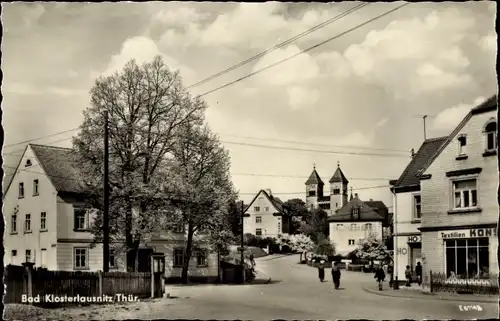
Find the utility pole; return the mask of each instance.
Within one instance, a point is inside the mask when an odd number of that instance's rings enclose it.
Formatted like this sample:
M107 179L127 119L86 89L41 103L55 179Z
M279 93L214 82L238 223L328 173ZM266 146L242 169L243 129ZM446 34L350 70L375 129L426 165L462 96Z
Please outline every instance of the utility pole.
M109 272L109 260L110 256L109 239L109 125L108 112L107 109L104 113L104 197L103 204L104 202L103 217L103 272Z
M243 230L244 224L244 203L242 199L241 204L241 231L240 235L241 239L241 254L240 259L242 274L242 283L246 282L245 281L245 276L244 257L244 228Z
M424 140L426 140L426 121L427 115L425 115L423 116L424 136Z

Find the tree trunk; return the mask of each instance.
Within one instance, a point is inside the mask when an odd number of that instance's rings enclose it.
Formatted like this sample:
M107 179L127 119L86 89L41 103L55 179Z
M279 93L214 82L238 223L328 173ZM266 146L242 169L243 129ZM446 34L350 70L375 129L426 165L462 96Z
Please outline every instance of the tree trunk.
M135 259L137 255L134 251L134 245L132 231L132 205L130 201L127 202L127 209L125 217L125 238L127 253L127 271L131 272L134 271L135 263L134 265Z
M188 282L188 276L189 264L191 257L192 251L193 237L194 233L193 229L192 224L188 224L188 230L186 243L185 248L184 259L181 276L181 282L185 284L189 283Z

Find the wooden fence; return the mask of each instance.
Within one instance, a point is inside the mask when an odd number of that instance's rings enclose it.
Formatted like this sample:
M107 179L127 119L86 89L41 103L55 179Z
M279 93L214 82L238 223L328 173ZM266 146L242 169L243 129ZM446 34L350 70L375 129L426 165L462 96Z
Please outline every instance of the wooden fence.
M43 269L33 269L30 267L8 265L6 269L6 274L7 292L5 296L5 303L30 303L22 301L23 295L34 298L40 297L42 302L33 302L34 304L47 306L51 303L55 303L59 306L63 302L47 302L46 295L53 295L53 298L74 297L91 297L94 303L103 301L96 299L105 296L116 298L118 294L136 296L140 298L151 297L152 293L152 286L151 273L127 272L95 272L79 271L75 272L71 271L51 271ZM164 280L156 274L154 282L154 295L158 296L163 294ZM79 300L78 304L83 303Z
M491 274L486 278L479 279L477 278L448 278L445 273L437 273L430 271L429 277L430 291L433 292L450 292L462 294L462 293L495 295L499 295L499 286L498 275Z

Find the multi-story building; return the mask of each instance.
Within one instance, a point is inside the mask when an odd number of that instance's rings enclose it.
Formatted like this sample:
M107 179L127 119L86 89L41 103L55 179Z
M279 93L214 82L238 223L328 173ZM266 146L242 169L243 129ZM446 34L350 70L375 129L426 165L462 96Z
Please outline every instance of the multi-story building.
M330 192L329 196L324 196L324 184L315 168L308 179L305 183L306 187L306 205L309 210L320 208L324 210L330 215L335 214L335 211L343 207L348 201L348 184L349 182L343 173L338 163L336 170L330 180L329 179L330 186L329 190Z
M358 194L355 194L355 197L340 209L339 209L335 215L328 217L329 227L329 237L331 242L335 244L336 253L343 256L346 256L357 248L359 240L367 237L371 234L376 234L380 239L384 239L384 228L388 228L390 224L390 216L387 208L383 202L370 200L365 202L359 199Z
M425 140L401 175L397 180L391 181L391 190L393 194L393 202L394 210L393 221L394 227L393 231L394 257L394 276L400 280L404 279L405 271L407 265L413 267L422 260L421 248L421 233L420 231L422 214L419 173L422 168L444 143L447 137L439 137Z
M75 164L71 156L71 149L33 144L29 144L24 152L13 177L5 192L3 201L6 221L6 231L4 239L6 264L19 265L24 262L34 262L36 267L44 267L50 270L102 270L103 266L102 244L98 243L92 247L93 236L90 232L90 227L95 217L91 209L87 209L84 197L85 185L78 176ZM154 253L164 254L166 261L166 278L175 278L180 276L184 258L183 253L185 238L184 228L176 231L166 231L141 248L139 252L139 271L148 272L150 268L150 255ZM189 275L216 277L218 269L217 255L203 251L194 254L190 266ZM110 268L116 270L126 270L126 255L112 250L110 254ZM110 247L118 249L123 246L123 242L112 243Z
M244 211L244 216L243 229L244 233L248 233L263 237L274 237L284 233L290 233L292 216L289 208L277 197L273 197L271 190L260 190Z
M497 249L498 245L497 231L498 211L498 186L499 180L496 155L498 146L497 125L497 97L495 96L471 110L447 138L435 154L423 167L420 173L422 220L420 230L422 234L422 247L424 274L430 271L446 273L448 277L487 278L490 273L498 273Z

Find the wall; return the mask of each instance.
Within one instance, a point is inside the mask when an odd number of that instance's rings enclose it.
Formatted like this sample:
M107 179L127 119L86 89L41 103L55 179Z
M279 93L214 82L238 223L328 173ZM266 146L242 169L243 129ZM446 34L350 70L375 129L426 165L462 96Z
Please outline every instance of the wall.
M255 235L257 227L262 229L262 237L274 237L278 235L282 231L278 231L278 222L282 218L278 216L273 216L273 213L277 212L277 210L262 192L258 196L248 209L245 214L249 214L249 217L244 217L244 233L250 233ZM256 217L261 215L262 219L262 223L256 223ZM255 208L256 206L260 207L260 211L256 213ZM265 211L266 207L268 207L268 211ZM281 230L283 227L281 223Z
M366 237L371 233L369 232L376 233L381 239L382 235L382 223L380 222L329 222L330 236L330 240L335 244L336 252L342 255L346 255L347 253L352 251L357 248L357 241ZM372 223L372 230L367 230L363 228L366 223ZM354 239L355 241L354 245L349 245L349 239ZM350 228L351 224L356 224L357 228L353 229ZM343 227L338 225L343 224Z
M318 185L307 185L306 188L306 206L309 210L318 208ZM309 191L315 191L317 195L313 196L309 196ZM311 207L312 205L312 209Z
M3 208L6 225L4 240L5 254L5 264L20 264L25 261L25 250L29 248L36 267L40 266L41 260L41 249L46 248L46 267L52 270L55 266L56 259L56 251L51 245L56 243L57 214L55 197L56 192L50 180L45 175L31 149L28 146L22 158L21 162L8 190L6 192L3 202ZM15 206L19 206L17 217L17 234L11 234L11 216L14 212ZM31 233L24 233L25 214L31 214ZM47 212L46 231L40 231L40 216L41 212ZM39 179L39 195L33 196L33 179ZM24 182L24 198L18 199L19 182ZM32 165L29 167L25 167L26 160L30 159ZM17 250L17 256L13 258L11 256L12 250Z

